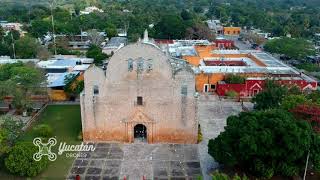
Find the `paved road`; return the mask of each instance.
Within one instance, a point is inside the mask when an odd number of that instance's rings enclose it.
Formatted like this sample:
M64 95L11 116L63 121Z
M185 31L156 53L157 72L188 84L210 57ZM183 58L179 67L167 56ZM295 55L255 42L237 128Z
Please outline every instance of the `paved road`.
M225 38L229 40L233 40L236 47L240 49L238 50L252 50L251 45L252 44L247 44L242 41L239 41L237 36L225 36Z

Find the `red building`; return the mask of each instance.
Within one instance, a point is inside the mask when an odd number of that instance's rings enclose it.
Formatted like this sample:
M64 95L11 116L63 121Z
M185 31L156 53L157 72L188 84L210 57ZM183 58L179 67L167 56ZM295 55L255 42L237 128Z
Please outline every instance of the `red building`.
M218 60L212 61L208 60L210 61L204 61L205 65L208 66L247 66L247 64L243 61L235 61L237 60L232 61Z
M232 91L234 91L238 93L240 97L252 97L254 96L263 90L265 82L265 79L259 78L250 78L243 84L227 84L223 81L222 81L218 83L216 91L219 96L225 96L227 92ZM294 79L280 79L275 81L279 83L279 84L288 86L290 87L295 86L299 87L301 91L315 90L317 87L317 83L316 81L310 82L305 81L307 80L301 79L296 78Z
M217 48L220 49L230 49L234 48L234 41L230 40L220 39L219 40L215 40L214 43L215 43Z

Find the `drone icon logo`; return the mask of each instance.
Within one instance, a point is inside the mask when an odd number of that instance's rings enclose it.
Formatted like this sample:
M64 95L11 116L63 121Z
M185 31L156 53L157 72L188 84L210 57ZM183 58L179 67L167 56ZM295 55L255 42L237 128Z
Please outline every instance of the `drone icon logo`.
M36 138L33 140L33 144L39 148L39 151L33 155L33 159L36 161L40 161L44 155L48 156L48 159L51 161L55 161L57 157L57 155L55 153L51 152L51 146L52 148L55 144L56 146L57 140L54 138L50 138L47 143L42 143L42 142L41 138Z

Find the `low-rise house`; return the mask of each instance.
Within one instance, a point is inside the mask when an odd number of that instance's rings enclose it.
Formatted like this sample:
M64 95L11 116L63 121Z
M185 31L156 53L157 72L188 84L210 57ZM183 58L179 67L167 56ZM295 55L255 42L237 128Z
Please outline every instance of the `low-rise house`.
M82 80L83 80L83 73L82 73L78 71L71 71L73 72L57 73L49 73L45 76L47 76L47 80L48 94L51 101L64 101L69 100L69 96L68 95L65 91L64 88L66 84L66 78L71 75L75 78L73 79Z
M20 36L25 36L23 35L27 33L27 32L22 30L23 25L20 23L11 23L6 21L2 21L1 20L0 25L4 30L5 32L9 32L13 30L18 31L20 34Z
M98 12L102 13L105 12L101 9L95 6L89 6L91 7L86 7L84 10L80 11L80 15L86 15L90 14L94 12Z
M216 34L223 34L223 27L220 21L221 20L207 20L206 22L210 30Z
M127 45L128 41L126 37L112 37L103 48L102 50L103 52L104 53L108 55L112 55L113 54L121 48Z
M89 48L92 43L90 33L86 32L81 32L81 34L77 35L63 35L65 34L56 35L56 41L59 40L66 40L68 43L68 47L73 50L77 50L81 51L86 50ZM107 35L105 32L97 32L100 37L101 37L102 41L101 43L105 43L105 39ZM50 40L52 40L51 37Z
M37 59L11 59L11 57L9 56L0 56L0 65L3 64L9 64L21 62L23 63L27 63L31 62L36 64L37 63L41 60Z
M218 39L213 42L215 43L217 48L220 49L233 49L235 48L234 41L230 40L222 39Z
M241 27L224 27L223 30L223 34L226 35L236 36L240 35L241 31Z
M90 67L94 60L90 58L81 58L70 55L59 55L48 61L41 61L36 65L46 71L47 81L48 94L51 101L65 101L70 100L69 94L65 92L64 88L66 84L65 79L70 75L74 76L74 80L79 80L77 81L83 80L83 75L86 70Z

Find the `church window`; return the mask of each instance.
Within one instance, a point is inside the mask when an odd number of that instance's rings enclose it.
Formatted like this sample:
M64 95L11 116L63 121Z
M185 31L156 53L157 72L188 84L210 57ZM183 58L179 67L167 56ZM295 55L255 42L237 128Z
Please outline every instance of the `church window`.
M142 72L143 70L144 61L141 57L138 61L137 68L139 72Z
M185 85L184 84L181 88L181 94L185 96L187 96L187 86Z
M93 91L94 95L99 95L99 88L96 84L93 88Z
M133 61L134 60L130 59L128 61L128 70L130 73L133 69Z
M143 97L139 96L137 98L137 105L138 105L142 106L143 104Z
M153 68L152 60L150 58L148 61L147 67L147 71L150 72Z

